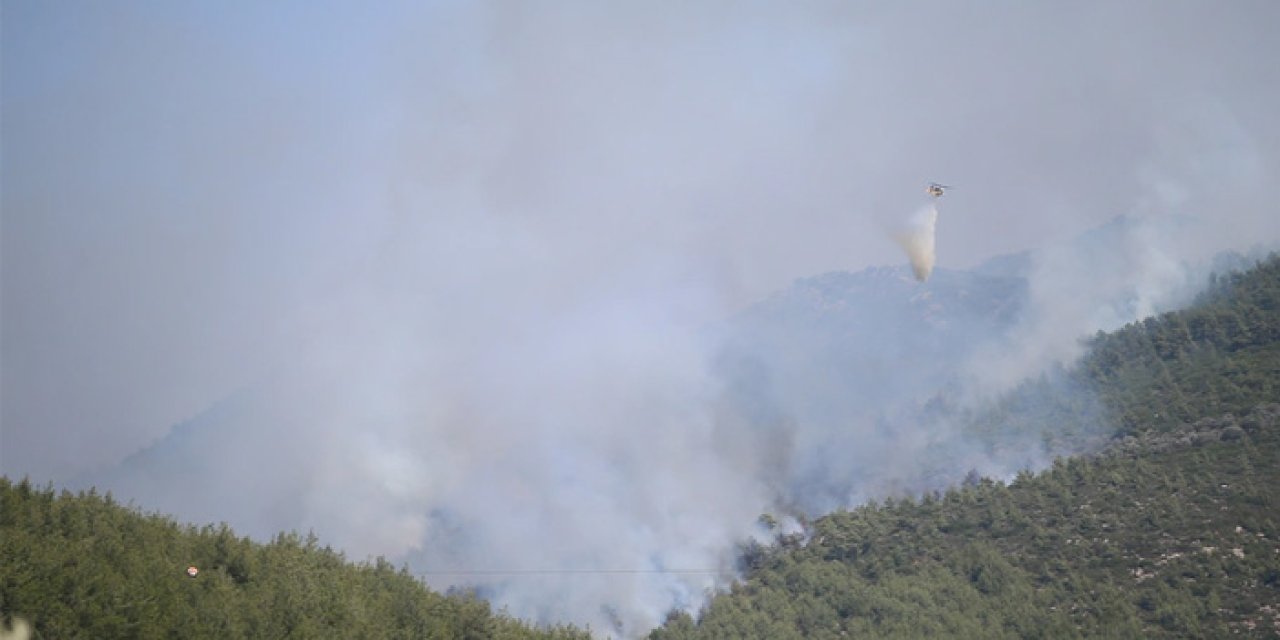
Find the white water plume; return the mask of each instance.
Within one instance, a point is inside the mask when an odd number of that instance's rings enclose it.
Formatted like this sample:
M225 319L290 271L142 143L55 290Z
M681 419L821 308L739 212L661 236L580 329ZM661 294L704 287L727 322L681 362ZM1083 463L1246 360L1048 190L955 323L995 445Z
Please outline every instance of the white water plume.
M921 282L927 281L936 263L935 243L936 227L938 212L936 202L916 212L911 219L907 228L896 233L895 239L907 254L916 279Z

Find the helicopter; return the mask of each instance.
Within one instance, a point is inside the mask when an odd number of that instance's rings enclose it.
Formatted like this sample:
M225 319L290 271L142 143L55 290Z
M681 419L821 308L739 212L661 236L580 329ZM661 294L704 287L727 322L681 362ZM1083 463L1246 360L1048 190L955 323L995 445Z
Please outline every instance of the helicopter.
M935 198L939 198L944 194L944 190L953 187L937 183L930 183L926 190L927 193Z

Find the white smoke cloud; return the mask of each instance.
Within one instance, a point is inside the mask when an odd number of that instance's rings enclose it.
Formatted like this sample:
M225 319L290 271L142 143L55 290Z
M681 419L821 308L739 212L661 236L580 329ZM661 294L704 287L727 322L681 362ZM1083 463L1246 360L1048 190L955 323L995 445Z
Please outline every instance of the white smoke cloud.
M1031 254L1028 278L1031 301L1021 323L1008 335L984 345L969 366L969 378L980 397L987 397L1055 364L1070 365L1084 352L1086 338L1099 331L1112 331L1132 322L1188 304L1207 284L1211 273L1225 266L1214 261L1227 248L1256 260L1279 247L1280 226L1269 202L1262 166L1275 161L1260 151L1257 139L1246 134L1240 117L1218 99L1196 96L1175 107L1167 117L1154 121L1157 143L1134 171L1142 190L1125 207L1126 214L1075 240L1042 242Z
M119 497L196 521L223 521L262 538L286 528L310 528L357 559L373 553L409 561L437 587L472 584L517 615L642 634L671 607L697 609L707 588L725 584L735 543L754 534L762 510L846 505L919 486L922 451L986 471L1015 461L965 447L948 432L907 429L891 415L844 421L853 399L906 393L935 362L899 363L900 346L949 334L928 318L944 268L1015 249L1040 246L1025 323L983 360L984 389L1001 389L1048 362L1073 356L1080 336L1174 301L1186 280L1171 264L1188 248L1133 230L1108 268L1053 244L1135 206L1140 195L1214 221L1191 247L1224 246L1219 231L1276 237L1268 177L1277 174L1275 39L1253 28L1275 22L1273 9L1163 7L1159 13L1109 2L1067 12L1031 4L988 15L960 6L864 10L845 4L556 4L479 3L440 4L405 12L227 8L225 15L179 7L128 10L17 3L5 6L3 126L3 472L62 479L103 466L124 470L110 482ZM965 198L948 202L942 267L933 264L936 211L925 210L911 301L926 312L919 326L871 325L875 358L794 359L743 395L771 391L752 411L728 404L712 325L799 276L893 261L896 251L870 212L904 210L894 203L934 174L965 184ZM460 577L447 571L646 570L650 573ZM848 365L858 388L842 390L829 369ZM1199 157L1224 174L1198 180ZM1071 34L1096 32L1088 50Z

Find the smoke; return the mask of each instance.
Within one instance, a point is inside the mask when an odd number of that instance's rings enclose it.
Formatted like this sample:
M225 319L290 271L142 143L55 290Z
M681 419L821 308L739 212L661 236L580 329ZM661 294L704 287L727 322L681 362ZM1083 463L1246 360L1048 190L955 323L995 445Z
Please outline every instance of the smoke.
M927 281L936 263L935 246L936 225L938 216L937 204L933 204L918 211L910 220L909 227L896 235L897 242L907 254L916 279L921 282Z
M1079 353L1079 338L1182 301L1202 281L1185 257L1278 235L1270 191L1280 148L1273 3L1255 7L1091 5L1066 11L1030 3L983 13L961 6L857 8L845 3L683 3L656 11L646 3L443 3L376 10L256 3L211 11L191 5L112 7L6 3L3 31L3 246L2 471L97 483L123 499L191 521L223 521L262 539L284 528L310 529L357 560L376 554L407 563L439 589L471 586L515 615L641 635L673 607L693 610L731 579L737 543L770 535L755 524L761 512L811 513L943 485L971 469L997 476L1042 461L1023 443L991 446L963 430L962 409ZM879 268L897 255L874 212L899 211L922 175L955 176L966 196L949 202L943 265L934 265L936 209L922 209L904 243L914 270ZM1075 246L1068 240L1126 210L1141 219L1181 214L1211 221L1183 234L1131 221ZM1036 250L992 269L958 270L994 254Z

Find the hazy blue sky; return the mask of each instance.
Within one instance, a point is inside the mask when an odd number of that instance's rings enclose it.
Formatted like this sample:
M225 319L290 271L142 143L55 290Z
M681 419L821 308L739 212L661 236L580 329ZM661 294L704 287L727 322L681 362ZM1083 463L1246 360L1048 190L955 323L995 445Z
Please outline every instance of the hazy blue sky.
M0 374L0 472L58 481L115 463L236 390L276 384L275 416L291 436L342 451L347 432L372 432L411 469L414 446L444 446L455 459L468 459L474 442L537 443L496 425L521 423L530 404L554 408L544 420L572 431L631 412L670 391L702 384L695 329L806 275L905 261L886 231L924 205L929 180L957 185L942 202L937 244L940 267L967 267L996 254L1060 242L1118 214L1191 214L1210 220L1207 248L1280 237L1274 194L1280 167L1280 2L409 2L4 2L0 7ZM389 480L414 486L406 501L428 502L442 479ZM680 424L683 399L646 418Z

